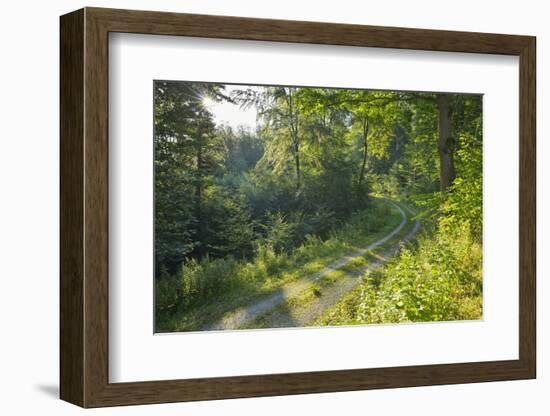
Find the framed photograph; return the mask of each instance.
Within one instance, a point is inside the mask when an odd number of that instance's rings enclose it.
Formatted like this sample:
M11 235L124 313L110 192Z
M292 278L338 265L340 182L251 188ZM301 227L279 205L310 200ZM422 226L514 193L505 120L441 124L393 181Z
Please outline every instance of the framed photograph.
M527 379L536 378L535 280L535 37L91 8L84 8L61 17L61 213L60 398L83 407L93 407Z

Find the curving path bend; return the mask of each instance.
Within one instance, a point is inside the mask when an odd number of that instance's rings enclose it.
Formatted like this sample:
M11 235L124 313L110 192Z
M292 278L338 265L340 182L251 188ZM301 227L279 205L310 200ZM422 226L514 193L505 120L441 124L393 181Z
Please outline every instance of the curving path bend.
M324 310L339 301L345 294L353 289L360 281L360 277L367 271L373 271L399 252L400 244L411 240L420 229L420 222L416 220L413 227L405 237L383 252L377 255L377 259L358 272L349 272L343 277L337 280L324 295L297 316L293 316L291 322L283 312L278 315L275 308L299 294L319 280L331 273L342 268L357 258L385 243L398 234L406 225L408 221L404 209L398 204L392 201L385 200L398 210L402 218L400 224L388 234L379 240L353 253L340 258L332 262L320 271L284 285L274 293L259 301L226 314L222 319L213 325L202 330L232 330L240 327L263 315L268 315L273 309L273 316L269 317L273 327L304 326L322 314ZM409 212L413 214L411 210L406 207Z

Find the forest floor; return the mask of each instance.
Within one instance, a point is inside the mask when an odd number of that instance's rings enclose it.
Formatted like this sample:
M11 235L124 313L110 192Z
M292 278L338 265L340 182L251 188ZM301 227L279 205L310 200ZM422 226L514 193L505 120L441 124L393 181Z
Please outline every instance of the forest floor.
M251 328L297 327L309 326L329 308L337 303L342 297L355 288L365 274L373 271L382 265L399 251L401 244L409 241L416 235L420 228L420 222L413 219L414 213L404 204L392 201L385 201L399 211L402 221L387 235L363 248L333 261L321 270L317 272L282 286L273 293L266 297L239 309L226 313L224 317L214 324L202 329L207 330L229 330Z

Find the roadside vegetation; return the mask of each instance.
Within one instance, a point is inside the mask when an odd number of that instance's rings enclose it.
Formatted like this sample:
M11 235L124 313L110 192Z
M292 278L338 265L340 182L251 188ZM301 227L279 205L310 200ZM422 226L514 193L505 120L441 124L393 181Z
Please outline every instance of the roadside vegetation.
M430 224L417 239L415 243L404 246L396 257L372 273L366 273L360 284L336 305L328 310L311 325L340 325L446 321L461 320L476 320L482 318L482 251L481 242L472 238L471 234L463 226L437 233L434 224Z
M158 332L204 330L229 315L327 267L331 263L385 237L402 222L401 214L388 200L413 207L415 213L403 229L379 247L332 272L274 310L255 317L241 327L253 328L292 325L332 325L478 319L482 317L482 185L482 97L471 95L286 87L258 87L157 80L154 84L155 131L155 325ZM256 114L256 127L228 125L217 120L220 103ZM415 240L402 245L400 252L392 249L410 232L416 219L422 222L422 229ZM394 256L375 270L368 268L389 251Z
M353 216L348 223L330 233L327 239L312 236L290 252L274 250L270 244L259 245L255 256L250 260L231 257L186 262L173 274L166 273L159 278L156 285L157 327L158 332L178 330L194 330L201 329L219 320L224 314L270 294L285 284L318 272L331 262L371 243L391 232L402 221L398 211L383 201L374 200L372 209Z

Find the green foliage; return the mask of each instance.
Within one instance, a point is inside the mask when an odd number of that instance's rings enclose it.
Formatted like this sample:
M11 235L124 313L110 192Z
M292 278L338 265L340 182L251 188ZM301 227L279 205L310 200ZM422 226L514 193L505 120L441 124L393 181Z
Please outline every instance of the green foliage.
M246 200L243 195L231 191L230 189L212 185L205 190L202 205L204 227L202 231L202 243L206 252L212 257L221 257L227 255L239 257L246 257L251 255L253 250L253 242L256 237L254 226Z
M417 247L403 248L398 258L382 269L367 275L358 288L342 302L322 317L320 321L323 325L415 322L482 319L482 280L481 271L482 261L480 244L473 241L466 228L449 234L443 233L428 234L419 239Z
M234 273L237 263L230 257L223 259L217 259L211 260L207 258L200 262L194 259L181 266L177 274L177 277L181 283L181 301L184 306L188 307L219 296L240 282Z
M225 171L224 176L231 175L237 175L250 170L254 168L256 164L262 156L264 151L262 140L256 135L244 128L240 128L235 131L230 126L221 126L218 133L224 148L224 162Z
M292 251L276 251L271 243L266 241L257 244L254 257L249 260L239 260L229 256L217 259L207 258L200 260L192 259L182 264L176 273L170 275L165 272L156 280L157 326L159 330L183 330L197 327L220 317L225 312L245 301L273 290L285 283L316 272L330 262L356 248L367 244L396 226L401 219L398 212L384 203L378 201L369 212L360 212L353 215L349 223L332 232L330 238L323 240L318 237L310 235L297 247ZM211 309L215 309L216 313L213 317ZM172 298L176 294L176 301Z
M165 329L183 325L180 318L212 306L226 295L231 303L248 299L321 267L321 261L349 251L356 244L387 226L389 218L395 219L397 213L371 196L405 198L420 207L427 236L417 246L404 249L397 262L386 269L387 279L375 273L361 286L363 293L340 305L347 320L362 322L453 319L458 316L477 316L480 312L480 298L475 289L481 281L482 190L482 100L478 95L451 95L451 119L456 178L444 196L439 193L438 113L434 94L426 93L290 87L258 87L226 90L225 85L205 83L158 81L154 83L155 162L155 246L157 319ZM257 109L258 127L256 131L216 124L207 102L224 102Z
M373 173L370 177L370 181L372 184L372 192L376 195L386 196L394 198L401 195L401 190L400 186L399 181L396 177L392 175L382 174L377 174Z
M162 267L161 270L159 279L157 279L155 287L156 309L159 312L164 312L174 308L182 297L182 289L178 279L176 276L171 276L167 271L166 267Z
M218 168L220 163L219 142L213 139L214 125L211 114L203 107L201 99L206 93L213 94L219 93L219 88L203 84L192 84L160 81L154 83L155 130L155 253L157 273L163 265L173 270L177 267L178 263L201 247L201 192Z
M443 226L452 228L463 227L467 227L474 238L481 241L482 233L482 204L483 200L482 183L482 154L481 137L474 138L466 136L461 136L460 147L457 153L460 162L458 165L459 169L458 176L454 182L450 193L443 206L443 211L446 215L440 220Z
M274 213L268 213L266 222L263 226L265 235L263 241L259 246L259 252L268 248L270 248L275 253L280 253L284 251L289 251L295 246L295 229L297 225L295 222L289 223L282 212L278 211Z

